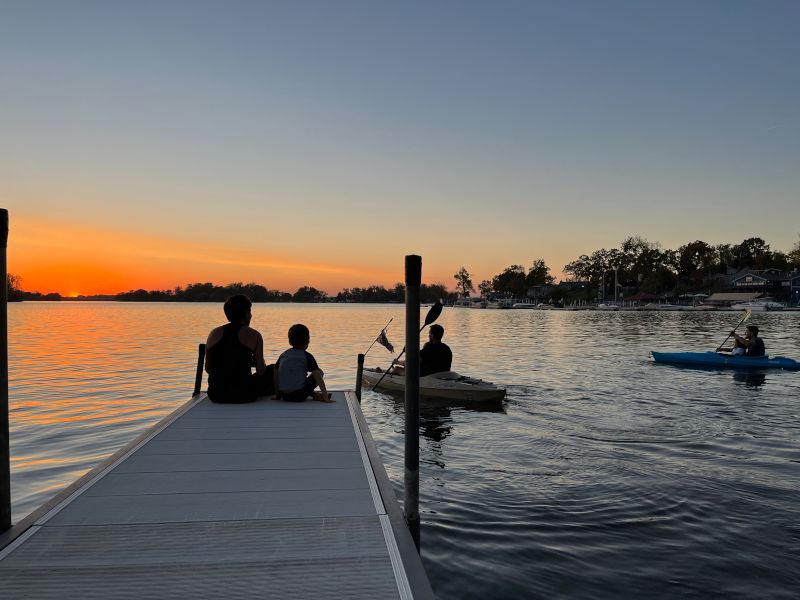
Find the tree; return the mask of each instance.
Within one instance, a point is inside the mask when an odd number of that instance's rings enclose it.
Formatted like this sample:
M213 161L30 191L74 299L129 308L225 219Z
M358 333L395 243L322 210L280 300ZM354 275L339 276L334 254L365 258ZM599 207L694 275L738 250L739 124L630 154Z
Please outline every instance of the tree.
M719 244L713 247L717 254L718 264L718 270L721 274L727 272L728 268L733 266L735 259L731 244Z
M680 247L677 251L677 264L678 276L684 283L694 285L695 287L700 286L708 275L717 271L719 264L719 254L715 248L703 241L697 240Z
M18 275L7 273L7 295L8 301L13 302L23 300L24 293L21 287L22 278Z
M212 283L208 282L206 283L199 283L189 284L183 292L181 299L185 301L193 301L206 302L210 301L215 287Z
M567 264L563 268L564 273L569 274L577 281L581 281L583 280L587 281L591 280L590 257L584 254L577 259Z
M493 284L491 280L484 280L478 285L478 289L482 297L486 297L492 292L493 288Z
M244 285L241 293L245 294L255 303L268 302L270 297L269 292L266 287L253 283L249 283Z
M648 274L643 277L639 290L645 293L660 295L674 290L676 281L676 275L668 269L660 268Z
M524 297L527 292L527 286L525 278L525 270L523 266L515 264L508 267L501 273L493 277L492 281L494 290L498 292L517 297Z
M468 297L470 292L474 291L475 289L471 279L470 275L463 265L454 276L456 283L456 290L464 297Z
M420 302L432 303L438 300L453 300L455 299L450 297L455 295L450 292L449 293L444 283L437 283L428 285L423 283L420 289ZM402 296L400 301L404 300Z
M756 237L744 239L740 244L735 245L731 248L733 256L733 266L739 269L748 268L763 269L768 267L772 257L769 245L762 238Z
M786 253L779 251L772 251L768 265L764 268L772 268L777 269L783 271L790 269L790 262L789 257Z
M664 269L669 270L671 261L671 251L662 251L659 242L650 242L640 235L627 237L621 244L619 258L616 263L609 265L618 269L619 280L638 283L642 281L646 276L656 271Z
M800 268L800 238L795 244L792 249L787 255L787 260L791 268Z
M549 274L550 270L543 259L539 258L534 261L527 274L525 280L528 288L541 285L548 285L554 283L554 277Z
M590 255L581 255L577 260L567 264L564 268L564 272L573 274L577 280L588 281L596 285L599 285L604 275L612 271L614 266L621 264L620 252L615 249L610 251L605 249L600 249L595 251Z
M319 302L323 301L327 295L324 291L317 290L316 288L309 286L303 286L296 291L292 298L294 302Z

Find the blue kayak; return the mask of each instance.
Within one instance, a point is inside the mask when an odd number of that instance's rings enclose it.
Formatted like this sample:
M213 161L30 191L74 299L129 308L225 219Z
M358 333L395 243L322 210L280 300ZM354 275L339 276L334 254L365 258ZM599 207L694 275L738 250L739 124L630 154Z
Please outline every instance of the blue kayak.
M709 351L705 352L661 352L651 351L650 355L655 362L701 367L751 369L776 368L790 370L800 370L800 362L789 358L781 357L770 358L766 356L758 357L736 356L729 354Z

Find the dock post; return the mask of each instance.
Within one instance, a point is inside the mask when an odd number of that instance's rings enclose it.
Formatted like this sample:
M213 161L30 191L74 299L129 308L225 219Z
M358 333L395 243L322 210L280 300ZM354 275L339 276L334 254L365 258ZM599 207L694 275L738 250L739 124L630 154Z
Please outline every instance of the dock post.
M361 403L362 395L362 382L363 370L365 358L365 354L358 354L357 374L356 387L356 394L358 402Z
M8 381L8 324L7 313L8 291L7 262L7 245L9 226L9 217L7 209L0 209L0 274L2 274L2 291L0 295L0 533L11 528L10 464L10 443Z
M418 552L420 548L419 481L419 402L420 354L419 350L420 328L420 293L422 261L419 255L406 255L405 260L406 306L406 338L405 342L407 356L405 370L405 434L404 509L406 521Z
M202 382L204 364L205 356L206 345L201 343L198 347L198 356L196 374L193 396L195 396L200 393Z

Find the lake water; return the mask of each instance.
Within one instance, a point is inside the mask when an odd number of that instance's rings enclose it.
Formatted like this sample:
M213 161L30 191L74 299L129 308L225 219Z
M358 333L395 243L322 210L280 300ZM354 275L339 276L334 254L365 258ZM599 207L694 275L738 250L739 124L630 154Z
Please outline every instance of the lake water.
M438 320L446 329L445 341L454 349L454 370L507 385L508 397L501 410L482 412L459 406L423 407L421 428L421 502L423 559L436 594L443 599L532 598L798 598L800 578L800 373L778 371L750 374L677 368L647 362L649 349L702 350L715 348L741 317L736 313L622 313L446 309ZM17 521L191 396L197 348L211 327L223 322L220 304L145 304L61 302L9 305L13 520ZM286 347L286 329L295 322L305 322L312 331L311 348L333 389L354 389L356 360L392 316L388 339L402 348L404 307L397 305L265 305L254 305L252 325L263 333L268 362ZM403 401L365 391L362 408L399 496L403 491ZM754 314L770 354L800 358L800 313ZM377 344L367 356L366 364L387 366L392 356Z

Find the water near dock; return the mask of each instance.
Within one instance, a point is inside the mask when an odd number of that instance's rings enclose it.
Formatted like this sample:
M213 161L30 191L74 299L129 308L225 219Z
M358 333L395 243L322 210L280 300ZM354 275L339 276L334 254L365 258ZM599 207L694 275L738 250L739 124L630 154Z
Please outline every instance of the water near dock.
M800 582L798 514L800 510L800 373L779 372L749 373L691 370L648 363L647 350L714 349L738 320L734 313L617 313L533 311L485 311L446 309L439 320L454 351L456 370L508 385L508 399L501 411L485 413L448 405L422 409L421 492L423 558L435 592L442 598L675 598L794 598ZM221 305L85 303L19 303L9 307L13 510L15 522L188 398L193 382L196 345L222 317ZM292 323L305 322L312 330L311 348L333 388L353 388L356 353L363 352L390 316L394 318L388 339L402 347L403 307L382 305L266 305L255 305L253 326L263 332L268 360L286 347L285 332ZM402 399L366 392L362 407L390 475L399 492L402 481ZM751 317L761 328L770 354L800 357L800 313L770 313ZM387 366L390 356L378 345L368 355L366 364Z

